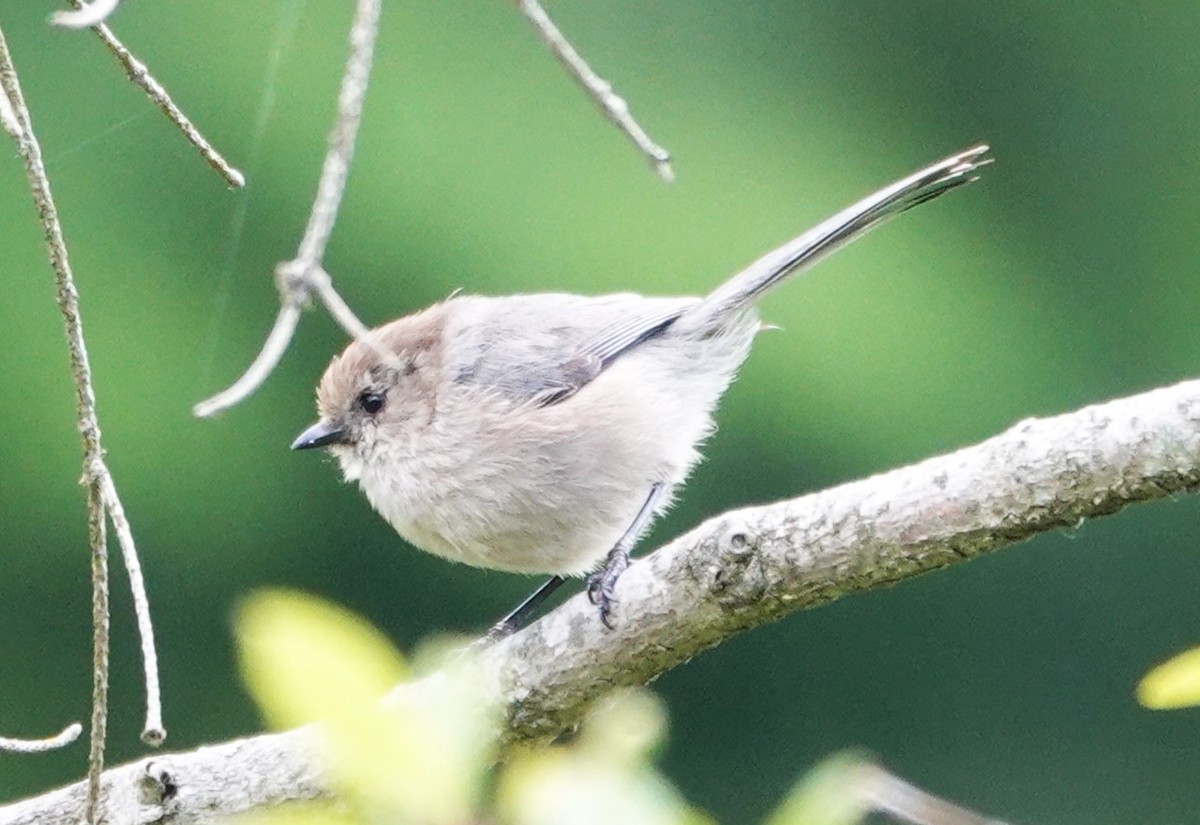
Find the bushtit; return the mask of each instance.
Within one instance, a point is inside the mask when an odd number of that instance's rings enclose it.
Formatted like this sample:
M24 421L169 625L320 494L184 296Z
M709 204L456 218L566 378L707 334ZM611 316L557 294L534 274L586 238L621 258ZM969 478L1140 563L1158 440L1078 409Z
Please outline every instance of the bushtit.
M705 297L648 297L627 293L596 297L552 293L491 297L459 295L373 330L368 340L352 342L327 368L316 391L320 420L295 439L293 450L327 447L337 457L346 480L357 481L373 507L409 542L433 554L475 566L531 574L554 574L546 585L492 631L513 630L564 577L588 574L588 593L610 628L615 586L639 537L666 507L700 456L697 448L714 429L712 413L762 326L752 306L767 290L888 218L974 179L988 147L977 146L930 166L867 197L751 264Z

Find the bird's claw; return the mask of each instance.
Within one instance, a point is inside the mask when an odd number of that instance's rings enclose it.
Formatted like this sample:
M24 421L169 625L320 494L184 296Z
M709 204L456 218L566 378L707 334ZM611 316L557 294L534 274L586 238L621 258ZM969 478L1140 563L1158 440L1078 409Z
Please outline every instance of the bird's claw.
M603 568L589 576L587 583L587 595L592 604L599 607L600 620L607 629L614 630L613 609L618 602L614 594L616 582L629 565L629 553L615 550L607 559Z

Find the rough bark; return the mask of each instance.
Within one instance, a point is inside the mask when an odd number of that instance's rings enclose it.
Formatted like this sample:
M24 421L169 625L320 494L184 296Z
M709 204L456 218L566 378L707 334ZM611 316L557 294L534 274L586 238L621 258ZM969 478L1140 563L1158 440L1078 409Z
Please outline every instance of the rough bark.
M1080 524L1084 519L1114 513L1130 504L1195 490L1200 484L1200 381L1191 381L1055 417L1028 420L985 442L914 465L788 501L730 512L711 520L630 567L618 584L618 629L605 631L584 596L574 598L524 631L484 651L490 687L507 707L506 742L547 740L577 723L592 700L616 686L642 684L736 633L852 592L884 586L1019 542L1038 533ZM123 766L105 773L105 804L109 823L209 823L225 815L323 794L321 770L305 731L250 738ZM0 825L75 823L81 818L85 788L80 784L0 808Z

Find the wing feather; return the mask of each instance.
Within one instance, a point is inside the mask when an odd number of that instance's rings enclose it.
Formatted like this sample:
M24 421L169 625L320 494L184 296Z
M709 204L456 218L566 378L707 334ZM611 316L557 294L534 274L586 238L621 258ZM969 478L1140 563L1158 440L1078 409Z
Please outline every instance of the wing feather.
M454 382L473 383L497 392L517 404L533 403L542 406L563 402L592 380L619 357L669 327L684 311L700 302L698 298L648 298L628 293L591 298L563 294L542 294L492 298L464 296L451 299L453 320L445 333L454 344L448 354Z

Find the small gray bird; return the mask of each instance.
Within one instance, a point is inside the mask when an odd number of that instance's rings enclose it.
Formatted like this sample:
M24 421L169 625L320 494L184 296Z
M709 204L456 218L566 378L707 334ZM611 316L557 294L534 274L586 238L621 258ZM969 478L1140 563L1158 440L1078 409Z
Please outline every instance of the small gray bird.
M989 147L977 145L880 190L756 261L705 297L646 297L629 293L595 297L551 293L492 297L460 295L372 330L369 340L352 342L327 368L316 391L320 420L295 439L293 450L328 447L338 460L346 480L357 481L373 507L408 541L427 552L474 566L554 577L491 631L494 637L516 629L565 576L588 575L588 592L606 626L612 627L614 588L639 537L668 504L700 457L697 447L714 431L712 412L747 355L761 325L752 305L770 288L888 218L974 179Z

